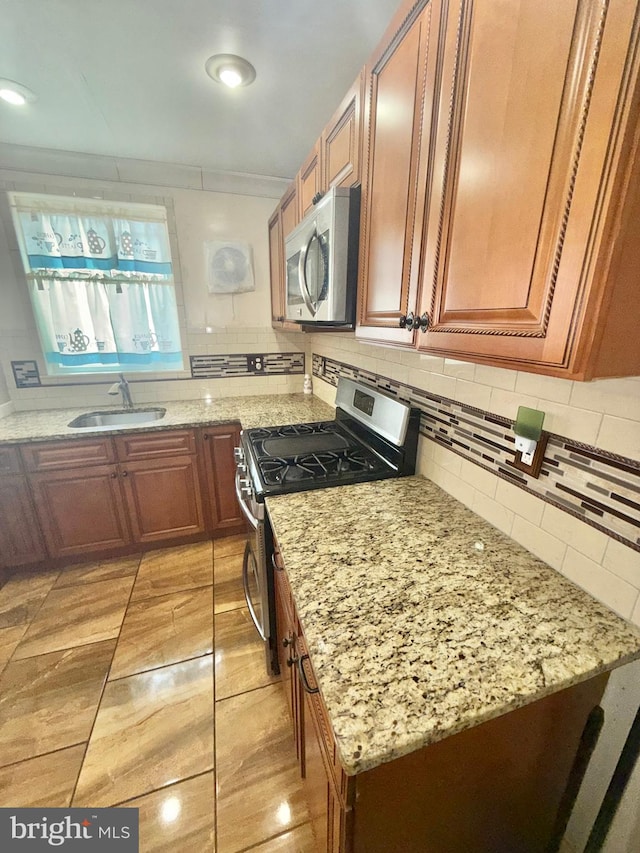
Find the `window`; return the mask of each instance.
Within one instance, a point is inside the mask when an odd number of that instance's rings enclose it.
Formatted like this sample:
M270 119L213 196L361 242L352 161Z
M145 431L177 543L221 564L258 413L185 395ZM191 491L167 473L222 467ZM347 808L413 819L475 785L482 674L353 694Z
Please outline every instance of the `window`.
M165 208L153 205L122 203L24 193L8 193L26 274L27 284L48 372L53 374L116 371L175 371L183 368L178 316Z

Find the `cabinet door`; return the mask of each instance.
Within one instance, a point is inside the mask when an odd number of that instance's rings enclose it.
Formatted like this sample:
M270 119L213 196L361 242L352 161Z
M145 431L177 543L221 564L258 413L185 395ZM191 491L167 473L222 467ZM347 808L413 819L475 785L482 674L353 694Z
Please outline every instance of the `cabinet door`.
M120 476L123 484L134 542L152 542L204 532L205 527L196 457L192 456L184 456L171 459L154 459L120 464Z
M333 806L331 785L325 767L320 739L320 734L317 729L309 698L305 693L304 700L304 742L305 764L305 792L313 830L318 850L332 853L334 845L328 846L329 829L330 819L334 816L330 814L329 803Z
M298 188L299 206L300 218L304 217L314 206L314 198L321 190L322 181L321 172L320 144L318 141L302 166L298 175Z
M280 211L279 206L270 219L268 225L269 254L270 264L271 309L272 317L272 323L281 324L284 319L284 296L285 292L284 271L284 249Z
M283 243L299 222L297 186L294 180L284 195L280 205Z
M0 475L0 567L7 567L39 562L47 557L26 477L22 475Z
M419 348L531 370L548 364L558 369L558 376L570 362L576 326L587 296L592 259L598 239L594 210L605 204L604 167L612 145L614 122L635 3L534 0L519 3L455 0L448 4L433 186L428 222L421 311L429 312L432 328L418 339Z
M388 43L374 58L367 70L368 90L364 123L368 136L364 147L367 153L362 185L359 288L360 298L358 336L410 346L414 343L414 333L400 328L400 317L415 309L417 302L422 226L427 189L433 103L437 66L437 42L441 0L419 3L398 28L392 28Z
M235 469L234 448L240 445L240 426L220 426L203 429L203 442L211 517L210 526L214 533L220 531L228 532L235 529L239 532L244 528L243 517L237 501L235 490Z
M116 465L104 465L77 469L34 473L29 477L37 510L50 556L57 557L87 553L123 546L131 541L124 509Z
M364 73L361 73L343 100L340 106L323 132L321 139L322 187L323 192L334 186L352 187L360 183L360 160L362 125L362 90L364 82Z

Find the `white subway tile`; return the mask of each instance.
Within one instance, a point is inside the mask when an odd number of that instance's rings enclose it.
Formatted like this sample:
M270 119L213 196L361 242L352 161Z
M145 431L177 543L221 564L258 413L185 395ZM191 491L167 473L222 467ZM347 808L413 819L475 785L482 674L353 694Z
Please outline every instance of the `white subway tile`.
M443 358L426 354L418 354L419 364L417 365L422 370L438 373L442 373L444 369L444 360Z
M607 569L640 589L640 553L612 538L608 538L608 542L602 563Z
M451 471L443 468L437 465L433 465L433 474L429 476L439 487L468 507L472 506L475 496L475 489L467 483L462 480Z
M493 473L463 458L460 473L461 478L473 486L479 491L488 496L493 498L495 495L499 478Z
M505 534L510 536L515 516L514 513L501 504L477 490L473 502L471 509Z
M560 570L563 574L603 603L625 618L630 618L638 597L638 589L612 573L602 566L598 564L571 548L568 548Z
M589 382L574 382L570 401L572 405L584 409L596 411L630 420L640 421L640 388L636 378L629 378L625 379L606 379Z
M463 458L458 455L432 441L433 447L432 457L436 464L457 476L460 474Z
M559 569L562 564L567 548L566 544L520 516L516 515L511 531L511 536L528 550L553 567Z
M545 413L543 428L547 431L571 438L575 440L594 445L597 439L602 419L602 414L561 404L550 401L544 401L544 406L540 403L540 407Z
M547 503L544 510L541 526L545 530L562 540L583 554L596 562L601 562L610 539L607 535L589 525L566 512Z
M640 461L640 424L636 421L605 415L602 419L600 429L594 442L598 447Z
M498 478L495 495L495 499L502 504L537 527L539 527L541 523L546 504L539 498L508 482L508 481Z
M539 398L541 406L544 400L548 400L568 404L570 397L573 383L569 380L549 377L531 373L518 372L515 387L516 392L530 396Z
M492 388L489 386L457 378L456 383L455 395L454 399L461 403L481 409L486 411L490 411L491 396Z
M453 376L459 379L464 379L469 381L473 381L475 376L475 371L476 365L472 363L451 359L445 358L444 361L443 371L445 375Z
M491 392L490 404L489 408L491 412L515 420L519 406L525 406L535 409L539 408L539 402L537 398L530 397L523 394L497 388L493 388Z
M511 391L515 390L515 385L517 376L517 372L515 371L478 364L475 370L475 380L479 383L506 390Z

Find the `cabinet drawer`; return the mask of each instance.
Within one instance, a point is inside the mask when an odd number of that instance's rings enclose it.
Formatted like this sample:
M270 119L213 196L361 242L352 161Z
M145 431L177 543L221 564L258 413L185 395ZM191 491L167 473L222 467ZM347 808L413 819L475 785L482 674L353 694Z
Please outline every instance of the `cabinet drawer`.
M140 459L187 454L194 454L196 449L194 430L169 430L118 436L115 439L118 461L130 461Z
M23 446L21 450L22 458L28 471L35 472L107 464L115 460L113 444L110 438L104 438L38 443Z
M22 469L19 447L7 446L5 447L0 447L0 475L21 473Z

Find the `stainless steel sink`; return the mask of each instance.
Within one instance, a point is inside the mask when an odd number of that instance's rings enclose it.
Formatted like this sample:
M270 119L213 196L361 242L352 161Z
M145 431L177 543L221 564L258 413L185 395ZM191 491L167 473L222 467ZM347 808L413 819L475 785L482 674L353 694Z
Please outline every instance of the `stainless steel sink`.
M122 426L140 425L154 422L163 418L166 413L166 408L141 409L101 412L93 412L82 414L68 423L69 428L82 429L116 428Z

